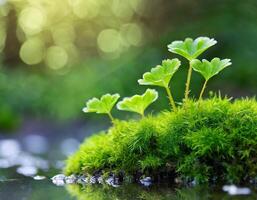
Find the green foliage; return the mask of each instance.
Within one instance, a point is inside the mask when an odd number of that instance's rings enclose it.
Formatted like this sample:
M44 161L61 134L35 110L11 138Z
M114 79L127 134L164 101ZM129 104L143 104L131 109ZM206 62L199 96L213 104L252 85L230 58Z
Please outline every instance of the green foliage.
M77 153L76 153L67 160L66 171L66 173L70 174L73 173L81 173L81 171L85 171L89 173L92 173L95 169L99 168L103 169L105 166L108 167L110 166L109 159L110 155L110 151L109 147L112 145L110 143L112 138L104 132L101 132L101 133L94 135L88 139L85 140L85 141L80 147Z
M175 73L178 69L181 64L181 62L177 59L171 59L173 60L168 59L162 61L162 65L158 65L154 68L151 69L151 72L147 72L143 74L143 79L139 79L138 82L141 85L150 85L164 87L168 87L171 79Z
M186 58L189 62L196 58L205 51L209 48L217 43L217 41L213 39L211 39L207 37L199 37L194 40L190 38L187 38L183 41L175 41L168 45L168 50L173 53L178 54ZM190 87L191 78L192 74L192 66L190 63L189 67L187 77L185 93L185 101L187 101L189 97ZM202 92L200 95L201 98L202 94Z
M195 59L191 61L192 68L196 71L200 73L205 79L206 80L208 80L215 75L216 75L225 68L231 65L230 59L225 59L221 60L218 58L214 58L210 61L203 59L202 62L199 60Z
M225 59L221 60L218 58L214 58L210 62L204 59L202 61L195 59L190 62L190 66L196 71L200 73L205 79L205 80L204 84L200 93L199 99L201 99L207 84L208 80L212 77L217 74L225 68L231 65L230 59Z
M87 101L86 106L83 110L83 112L87 113L90 112L94 112L103 114L107 114L110 113L113 107L117 101L120 97L120 95L118 94L110 95L112 94L106 94L101 97L101 99L93 98Z
M197 58L197 57L209 48L217 43L216 40L208 38L209 37L199 37L194 40L190 38L187 38L183 41L175 41L168 45L168 50L173 53L178 54L184 57L190 61L193 59Z
M143 75L143 79L138 80L138 83L141 85L150 85L163 87L165 88L169 98L171 106L172 106L175 111L176 107L176 106L172 95L169 88L169 84L172 77L178 69L181 63L178 59L174 59L170 60L168 59L162 61L162 65L159 65L154 68L151 69L151 72L147 72L144 74Z
M118 102L117 107L120 110L128 111L133 112L139 113L140 115L144 116L145 109L152 103L157 100L158 96L158 92L155 90L151 89L147 89L145 93L141 95L135 95L131 97L125 97L122 101Z
M120 97L120 95L118 94L110 95L112 94L106 94L102 96L101 99L93 98L87 101L86 106L87 107L83 108L83 112L87 113L90 112L95 112L101 114L108 114L111 120L113 121L114 119L111 114L111 111L113 107L116 103Z
M190 100L183 106L178 108L177 112L163 112L156 116L149 116L139 121L115 121L115 125L105 133L88 138L78 151L67 160L66 174L76 173L91 172L96 170L113 171L118 171L123 170L128 174L134 174L138 172L157 174L164 171L169 172L189 181L194 179L199 183L213 181L214 176L219 180L232 182L236 183L248 180L257 176L257 170L255 159L257 152L257 103L255 99L251 99L237 100L232 102L228 99L215 98L196 102Z

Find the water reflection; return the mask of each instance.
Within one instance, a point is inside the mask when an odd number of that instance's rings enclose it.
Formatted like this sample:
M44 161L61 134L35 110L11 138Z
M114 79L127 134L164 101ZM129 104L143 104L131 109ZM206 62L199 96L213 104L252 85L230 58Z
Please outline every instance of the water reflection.
M173 185L151 185L151 181L150 177L146 177L139 182L142 184L120 184L116 188L113 176L101 181L99 179L95 180L95 185L93 178L88 179L88 177L81 176L77 177L72 175L68 177L64 176L56 176L55 181L49 178L61 172L64 162L59 160L60 156L55 156L55 159L49 161L46 155L55 151L49 148L49 141L42 137L32 135L27 137L23 138L23 143L13 139L8 139L0 140L0 199L17 200L17 199L28 200L51 199L57 200L61 199L88 200L130 200L134 199L145 200L166 200L170 199L179 200L225 200L229 199L240 200L257 199L254 187L250 196L248 191L245 195L231 196L230 193L241 191L246 192L245 188L238 188L234 186L229 186L222 190L222 186L218 187L199 186L179 188ZM79 144L78 140L69 137L60 141L59 151L63 153L55 155L67 156L77 148ZM51 182L58 182L59 188ZM32 140L34 144L30 145Z
M67 185L66 188L69 193L78 200L124 200L138 199L141 200L202 200L225 200L230 199L237 200L256 199L257 197L254 193L252 196L230 196L227 194L221 192L215 188L210 187L206 186L200 186L189 188L179 188L175 189L174 187L165 185L160 185L149 188L141 187L137 185L129 184L131 185L122 186L118 188L113 188L108 186L104 186L94 185L85 187L77 185Z

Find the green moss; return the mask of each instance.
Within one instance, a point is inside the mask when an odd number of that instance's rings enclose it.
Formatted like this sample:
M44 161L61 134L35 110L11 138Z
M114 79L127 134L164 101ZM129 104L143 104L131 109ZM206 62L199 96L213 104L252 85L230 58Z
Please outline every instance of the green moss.
M175 112L171 112L165 111L156 116L149 116L139 121L116 121L114 125L105 133L101 133L93 136L85 140L78 151L68 159L66 168L65 170L66 174L79 173L90 173L99 170L116 172L121 170L128 174L142 173L146 175L163 174L175 175L183 178L186 180L191 180L195 179L198 183L211 181L214 179L233 182L243 182L248 180L257 176L256 158L257 152L257 102L253 99L236 100L232 103L228 98L223 99L215 97L210 99L197 102L189 101Z

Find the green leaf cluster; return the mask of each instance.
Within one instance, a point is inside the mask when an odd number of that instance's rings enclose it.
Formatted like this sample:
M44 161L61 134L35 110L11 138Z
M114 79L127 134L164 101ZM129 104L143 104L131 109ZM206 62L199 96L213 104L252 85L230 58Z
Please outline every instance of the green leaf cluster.
M177 59L171 59L173 60L168 59L162 61L162 65L158 65L154 68L151 69L151 72L145 72L147 73L143 74L143 78L138 80L138 83L141 85L149 85L156 86L165 87L165 88L169 86L170 81L172 77L179 68L179 67L181 64L181 62Z
M216 40L208 38L209 37L198 37L198 38L194 40L190 38L187 38L183 41L175 41L168 45L168 50L173 53L180 55L184 57L188 60L190 61L193 59L195 59L205 51L212 46L214 46L217 42Z
M194 40L190 38L187 38L183 41L175 41L171 43L168 47L169 51L182 56L189 60L190 64L187 79L185 93L185 100L189 100L188 99L190 88L190 84L192 73L192 69L202 74L206 80L201 91L199 99L201 99L207 84L207 81L213 76L217 74L227 66L231 65L230 59L219 60L219 58L215 58L210 61L204 60L200 61L195 59L206 50L217 43L216 40L205 37L199 37ZM143 78L138 80L139 85L144 85L157 86L165 88L167 94L172 108L175 112L177 109L176 104L169 86L172 78L179 68L181 64L180 60L176 58L170 59L163 60L161 65L158 65L150 70L150 72L143 73ZM145 93L141 95L135 95L131 97L126 97L116 105L118 109L138 113L143 116L146 108L158 98L158 94L156 90L147 89ZM109 95L111 94L106 94L99 99L95 98L91 99L87 102L87 106L82 110L85 112L92 112L108 114L111 120L114 121L111 111L113 107L116 103L119 98L119 94Z
M97 113L104 114L110 113L113 107L117 101L120 97L120 95L118 94L110 95L112 94L105 94L107 95L103 95L100 99L94 98L90 99L86 104L86 106L87 107L83 108L83 112L87 113L89 112L93 112Z
M200 73L207 81L212 77L215 75L216 75L225 68L232 64L230 61L230 59L226 59L220 60L219 58L215 58L210 61L203 59L202 61L195 59L191 61L192 68L196 71Z
M151 89L147 89L145 93L141 95L135 95L131 97L127 97L125 98L117 104L117 108L120 110L134 112L138 113L143 116L144 116L144 112L147 107L152 103L157 100L158 96L158 92L155 90Z

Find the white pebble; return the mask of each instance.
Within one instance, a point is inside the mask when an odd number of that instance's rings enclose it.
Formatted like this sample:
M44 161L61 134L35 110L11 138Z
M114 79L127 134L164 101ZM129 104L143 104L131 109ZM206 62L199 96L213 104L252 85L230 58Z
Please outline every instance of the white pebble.
M251 190L249 188L243 187L242 188L238 187L235 185L224 185L222 189L230 195L247 195L251 194Z

